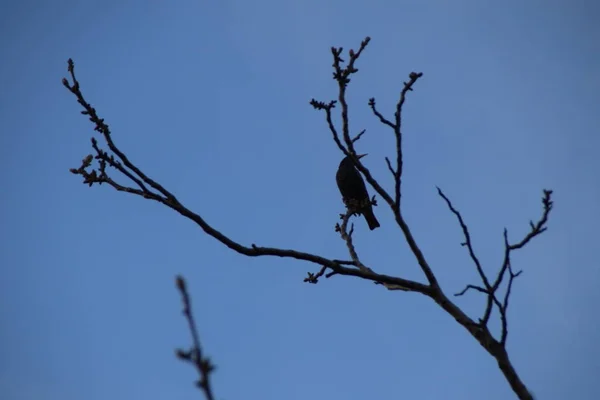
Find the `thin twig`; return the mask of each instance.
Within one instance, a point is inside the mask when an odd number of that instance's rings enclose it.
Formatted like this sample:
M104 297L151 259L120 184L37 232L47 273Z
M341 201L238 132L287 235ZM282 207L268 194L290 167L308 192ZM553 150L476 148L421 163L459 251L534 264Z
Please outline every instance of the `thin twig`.
M366 267L360 260L357 252L354 245L352 235L354 231L353 223L349 232L348 232L347 228L350 217L356 212L349 206L346 213L342 215L342 223L336 225L336 228L340 233L341 238L345 241L351 259L356 267L365 272L373 272L370 268Z
M178 349L176 353L180 359L191 363L195 366L200 376L197 382L198 387L203 391L207 400L214 400L210 379L211 374L215 371L215 366L211 362L209 358L203 355L201 344L198 331L191 308L191 303L189 294L187 290L185 279L181 276L177 276L176 280L176 284L181 294L183 303L183 313L188 323L192 338L193 346L189 351Z
M396 105L396 110L394 115L395 119L393 123L382 115L377 109L375 98L369 99L369 106L376 117L385 125L389 126L393 130L396 141L396 162L397 164L395 169L391 168L391 163L387 159L388 166L394 177L395 190L394 203L395 211L399 213L401 197L401 185L403 169L402 126L402 109L406 99L406 95L408 92L413 90L413 86L419 78L423 76L423 73L410 72L409 77L409 81L405 82L398 101Z

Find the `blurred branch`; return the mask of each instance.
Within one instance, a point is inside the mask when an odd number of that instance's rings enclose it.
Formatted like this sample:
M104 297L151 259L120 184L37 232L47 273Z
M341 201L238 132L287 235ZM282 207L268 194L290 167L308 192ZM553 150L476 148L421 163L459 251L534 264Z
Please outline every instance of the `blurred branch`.
M176 352L177 356L182 360L190 363L194 365L198 372L200 377L197 383L198 387L203 391L207 400L215 400L212 390L210 380L210 374L215 371L215 366L211 362L209 358L203 355L197 327L193 315L191 308L191 302L184 277L178 276L176 279L176 285L181 294L183 303L183 313L188 323L192 338L193 343L193 347L186 351L179 348Z

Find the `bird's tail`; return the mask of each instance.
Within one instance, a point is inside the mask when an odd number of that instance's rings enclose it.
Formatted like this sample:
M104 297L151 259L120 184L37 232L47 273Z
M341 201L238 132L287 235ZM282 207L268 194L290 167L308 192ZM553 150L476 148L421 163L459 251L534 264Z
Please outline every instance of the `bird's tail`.
M380 227L380 225L373 212L372 207L368 207L363 210L363 213L364 217L368 224L370 230L374 230L375 228Z

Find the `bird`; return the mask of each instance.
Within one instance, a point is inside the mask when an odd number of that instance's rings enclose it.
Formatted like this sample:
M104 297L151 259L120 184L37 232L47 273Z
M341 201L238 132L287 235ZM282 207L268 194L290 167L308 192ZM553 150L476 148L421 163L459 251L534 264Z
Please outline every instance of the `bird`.
M380 225L373 212L371 201L363 179L359 171L356 169L350 156L346 156L340 163L336 175L336 181L344 202L346 205L355 209L357 214L362 214L367 222L371 231L380 226ZM367 153L355 156L359 159L367 155Z

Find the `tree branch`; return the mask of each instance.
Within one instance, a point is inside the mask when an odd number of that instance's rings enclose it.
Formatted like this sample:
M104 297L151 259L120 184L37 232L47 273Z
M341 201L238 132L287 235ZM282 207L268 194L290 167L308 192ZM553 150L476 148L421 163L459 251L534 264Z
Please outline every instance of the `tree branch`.
M333 66L334 70L333 77L338 83L338 101L341 105L342 130L345 146L341 142L338 132L333 123L331 113L337 101L332 101L328 103L322 102L313 99L309 102L316 110L324 110L326 114L326 120L335 142L345 156L350 155L356 167L363 175L369 184L384 200L390 207L399 226L406 240L420 267L424 273L431 287L439 287L437 279L416 242L408 225L402 216L399 205L399 194L394 198L385 190L356 156L356 151L349 134L350 130L348 114L348 105L346 99L346 88L350 81L349 76L359 71L354 65L371 39L367 37L362 43L358 51L349 50L349 61L345 68L341 67L344 61L341 57L342 48L332 47L331 51L334 59ZM382 116L381 118L387 126L392 126L397 134L397 165L402 165L401 128L401 113L407 91L412 91L412 86L423 74L414 72L409 75L410 79L402 91L396 109L396 124L391 123ZM395 187L400 190L401 167L395 171L388 160L388 166L395 178Z
M149 189L136 189L118 184L108 176L105 166L112 165L109 160L114 159L114 155L109 156L106 152L102 152L93 157L99 161L101 171L99 174L94 168L90 173L91 160L89 156L84 159L80 167L71 169L72 173L82 175L85 183L89 185L107 183L118 191L122 191L157 201L174 210L183 216L193 221L206 233L236 252L250 257L271 256L301 260L327 267L337 274L342 275L359 277L370 281L403 286L420 293L428 293L431 288L420 283L392 276L347 267L348 263L305 252L295 250L257 246L256 244L245 246L233 240L213 227L198 214L194 213L186 207L161 185L152 180L130 161L112 140L109 128L97 114L96 110L86 101L80 89L80 83L76 80L73 60L69 60L69 71L73 81L72 85L65 77L62 84L77 97L78 102L84 109L81 114L88 115L91 122L95 124L94 130L99 132L106 141L111 151L123 162L119 164L116 159L113 165L123 167L115 169L127 176L137 175L137 179L160 193L156 193ZM124 168L128 172L123 172Z
M354 226L352 223L349 233L347 230L347 226L349 222L350 217L354 214L354 210L350 206L345 214L341 215L342 223L340 224L336 224L336 231L340 233L341 238L345 241L349 253L354 265L363 271L368 272L373 272L370 268L366 267L360 260L357 252L353 243L352 237L354 230Z
M214 400L215 398L213 394L210 379L210 374L215 371L215 366L211 362L209 358L204 356L202 350L197 327L191 309L191 302L184 278L179 275L176 279L176 285L181 294L183 303L183 313L188 323L192 338L193 346L190 350L177 349L176 354L182 360L192 363L198 371L200 377L196 385L203 391L207 400Z
M391 170L394 177L395 186L394 211L400 213L401 189L401 182L403 170L402 129L401 131L402 119L402 108L405 102L407 93L413 90L413 86L418 79L423 76L423 73L410 72L409 77L409 81L405 82L396 106L395 117L395 122L393 123L386 118L377 110L375 98L369 99L369 106L376 117L385 125L392 128L396 141L396 169L392 168L389 160L387 160L389 169Z
M496 279L492 282L487 276L475 252L468 229L461 215L438 187L438 193L445 201L451 211L457 218L462 229L466 246L484 285L467 285L457 296L464 295L469 289L486 294L488 301L483 318L476 322L468 316L446 296L404 218L401 209L401 183L403 171L402 132L402 110L408 93L423 74L412 72L400 93L393 120L387 118L377 110L374 98L368 101L372 111L382 124L392 129L396 139L396 165L392 168L392 162L386 157L387 166L394 179L394 195L389 194L357 157L355 146L365 130L351 138L349 122L349 108L346 98L347 87L350 82L350 76L358 71L355 64L369 42L368 36L357 51L349 50L349 62L343 67L342 48L332 48L334 77L338 85L338 99L327 103L311 100L311 104L314 108L325 112L326 121L335 143L342 153L352 159L354 164L372 188L391 208L396 222L417 262L427 279L428 284L377 273L361 262L352 239L353 225L348 232L348 224L352 213L350 209L342 216L342 223L337 225L341 237L346 243L351 260L342 260L290 249L263 247L252 244L247 246L237 242L219 231L198 214L188 209L170 192L141 171L114 143L108 125L97 115L96 111L84 98L75 75L73 60L69 60L69 71L72 83L63 78L63 85L72 93L83 108L82 114L87 115L107 144L110 154L99 146L96 139L92 137L92 146L96 156L88 155L83 159L80 167L71 169L72 173L82 176L85 184L89 185L106 183L115 190L125 192L162 203L195 223L206 233L237 253L251 257L272 256L300 260L319 265L317 273L309 273L304 282L317 283L319 278L337 275L354 276L380 284L391 290L413 291L424 294L432 299L470 333L490 355L494 357L514 392L522 399L532 398L510 362L505 346L508 331L506 314L513 282L521 273L513 271L510 259L511 252L525 246L531 239L544 231L552 204L550 199L551 191L544 191L544 212L541 219L535 224L530 222L531 230L521 241L511 245L505 230L505 251L503 263ZM502 322L502 331L499 341L494 338L486 326L493 305L499 309ZM117 182L108 174L109 169L116 171L129 180L133 186L129 187ZM339 101L342 126L340 133L333 122L332 111ZM506 292L501 302L496 294L507 272L509 277ZM195 347L199 349L199 341L195 335L191 327ZM177 282L179 287L186 287L182 279ZM99 164L97 168L91 167L94 160ZM194 321L188 317L188 321L192 326Z
M424 74L413 72L409 75L409 81L405 83L396 107L394 122L386 118L376 107L375 98L370 99L369 104L374 114L382 124L393 129L396 140L396 169L392 167L390 160L386 156L386 163L394 179L394 198L374 179L370 172L356 156L354 142L349 139L348 107L345 96L350 75L358 71L354 66L356 61L368 43L369 37L362 42L358 52L349 51L349 63L345 69L340 66L343 62L341 56L342 48L331 48L334 59L334 76L339 88L338 101L341 105L342 130L345 146L342 143L330 116L332 107L326 108L326 118L335 142L346 156L350 155L356 167L363 175L372 188L380 195L391 208L397 223L418 263L428 280L431 289L430 296L472 334L488 352L497 359L500 367L514 391L523 399L530 399L531 395L516 373L509 360L504 348L507 332L506 312L513 281L520 273L513 273L511 268L507 291L503 304L497 299L496 292L505 272L500 274L497 280L492 284L485 274L473 248L469 232L460 215L438 188L439 193L446 201L451 210L458 218L466 238L464 245L468 247L471 257L485 286L468 285L458 296L470 289L482 292L488 295L484 317L476 324L448 299L442 291L432 270L425 258L401 212L401 182L403 170L402 135L401 125L402 121L402 109L408 92L413 90L413 84ZM499 308L503 325L503 332L499 343L486 328L494 304ZM516 247L525 245L534 235L528 235L522 242L513 246ZM313 107L320 109L317 105L324 104L312 100ZM542 232L545 220L537 225ZM506 263L504 270L511 265Z
M454 207L452 203L438 186L438 194L445 202L450 211L456 216L464 236L465 240L461 245L467 247L470 256L483 283L483 287L469 284L461 291L455 294L455 296L461 296L471 289L484 293L487 297L487 304L482 318L480 318L480 324L485 327L489 321L494 304L500 313L501 327L500 344L504 347L506 343L508 332L508 326L507 313L511 291L514 279L520 275L522 271L514 272L511 265L510 259L510 255L512 251L522 248L533 238L547 230L546 225L553 203L551 199L552 190L544 190L544 195L542 200L543 208L543 214L537 223L530 222L531 231L519 242L513 245L509 244L508 237L508 232L504 228L504 245L505 249L503 263L495 278L494 283L490 283L490 279L486 275L480 262L474 251L469 230L460 212ZM496 294L507 272L509 277L506 291L502 303L498 298Z

